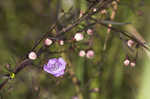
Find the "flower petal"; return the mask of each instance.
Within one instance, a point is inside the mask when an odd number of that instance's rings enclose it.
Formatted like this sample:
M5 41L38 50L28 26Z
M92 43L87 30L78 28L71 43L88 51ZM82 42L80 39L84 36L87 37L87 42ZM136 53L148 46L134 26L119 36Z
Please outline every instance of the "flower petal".
M58 77L64 75L64 70L54 75L56 77Z
M65 69L66 65L66 63L63 58L59 57L61 58L58 58L58 62L62 65L59 65L62 67L60 67L63 71Z
M57 62L57 58L51 58L53 59L49 59L48 64L48 65L53 64L55 64Z

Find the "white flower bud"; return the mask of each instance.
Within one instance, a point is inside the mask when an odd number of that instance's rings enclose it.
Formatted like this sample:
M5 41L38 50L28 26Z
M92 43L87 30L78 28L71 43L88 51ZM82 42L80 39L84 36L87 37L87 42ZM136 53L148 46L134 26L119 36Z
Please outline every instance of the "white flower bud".
M87 32L88 35L93 35L93 30L92 29L88 29Z
M84 50L80 50L79 55L80 57L84 57L86 53L85 52Z
M135 62L131 62L130 65L131 67L135 67L136 63Z
M59 43L60 45L64 45L64 41L62 40L60 40Z
M132 47L134 43L134 41L132 40L128 40L127 45L130 47Z
M86 56L87 58L92 59L94 56L94 51L93 50L89 50L88 52L87 50Z
M82 11L80 11L79 19L80 18L83 16L84 12Z
M127 58L124 62L124 65L127 66L128 66L130 62Z
M38 57L37 56L35 52L31 52L28 54L28 58L32 60L34 60Z
M83 34L79 33L76 33L74 37L74 38L76 41L80 41L84 39L84 38Z
M93 12L96 12L98 10L95 8L94 7Z
M51 39L47 38L46 38L44 42L44 43L46 46L50 46L53 42Z

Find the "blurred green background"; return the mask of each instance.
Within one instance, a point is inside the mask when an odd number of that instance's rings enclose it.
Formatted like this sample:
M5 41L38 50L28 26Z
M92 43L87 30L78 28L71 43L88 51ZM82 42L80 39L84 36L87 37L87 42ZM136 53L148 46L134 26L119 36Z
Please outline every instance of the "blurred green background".
M79 94L83 95L83 99L150 99L150 82L149 78L150 72L149 73L150 67L148 58L143 56L137 59L136 67L134 68L124 66L123 63L126 53L123 47L122 42L119 38L119 35L116 35L112 30L108 42L107 49L103 51L107 28L99 25L96 25L92 27L95 33L93 41L93 45L90 47L84 44L77 45L81 48L91 48L95 51L95 55L93 59L82 58L78 56L78 51L70 51L69 54L65 53L69 59L72 65L73 70L76 76L80 82L79 86L80 90L80 93L77 93L76 89L77 85L72 82L72 79L67 71L63 77L64 78L55 78L51 75L46 73L37 67L41 67L45 62L46 58L58 57L61 56L61 53L55 54L49 54L43 55L40 59L36 61L34 66L31 66L26 68L18 74L14 80L10 80L3 90L0 91L0 99L71 99ZM88 5L87 1L83 0L0 0L0 66L0 74L3 74L7 72L4 67L8 64L10 64L11 68L14 69L17 63L21 61L22 57L31 49L35 41L41 37L41 35L49 30L50 26L58 20L60 19L60 27L65 26L73 19L78 16L80 10L85 11ZM128 22L132 23L145 39L150 43L150 27L150 15L149 11L150 7L150 0L119 0L117 12L114 21L121 22ZM71 19L65 20L60 18L62 14L61 10L63 9L65 13L71 8L73 8L71 13L73 13ZM52 46L49 50L54 51L59 51L62 49L67 49L67 43L66 46L61 47L57 45ZM79 28L76 28L70 32L70 34L65 34L66 38L70 38ZM102 19L109 18L111 11L111 6L108 10L107 15L102 17L104 18ZM120 29L124 29L124 26L115 26ZM90 91L95 89L99 89L99 92ZM4 79L2 76L0 79L0 84ZM94 16L95 18L100 17L98 16Z

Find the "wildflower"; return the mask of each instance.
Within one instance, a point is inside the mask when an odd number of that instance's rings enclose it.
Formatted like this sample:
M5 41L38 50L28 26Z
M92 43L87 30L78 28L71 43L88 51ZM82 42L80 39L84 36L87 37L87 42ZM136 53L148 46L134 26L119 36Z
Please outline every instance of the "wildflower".
M55 76L56 77L58 77L64 75L64 71L66 66L66 63L63 58L59 57L61 58L56 59L58 58L55 58L49 59L48 63L44 65L43 69L45 69L43 70Z
M44 43L46 46L50 46L53 42L51 39L47 38L46 38L44 42Z
M88 29L87 32L88 35L93 35L93 30L92 29Z
M79 33L76 33L74 37L74 38L76 41L80 41L84 39L84 38L83 34Z
M86 54L86 57L90 59L92 59L94 56L94 51L92 50L88 50Z
M133 40L128 40L127 43L128 46L131 47L133 46L134 42Z
M124 65L127 66L128 66L130 62L131 61L127 59L124 61Z
M86 53L85 52L84 50L80 50L79 55L80 57L84 57Z
M32 51L32 53L31 51L28 55L28 58L32 60L35 60L37 57L36 53Z

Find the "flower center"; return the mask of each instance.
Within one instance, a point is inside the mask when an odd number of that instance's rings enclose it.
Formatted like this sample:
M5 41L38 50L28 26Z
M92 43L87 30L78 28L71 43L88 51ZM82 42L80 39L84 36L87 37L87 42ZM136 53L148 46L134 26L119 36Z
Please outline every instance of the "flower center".
M56 62L55 64L51 64L50 69L50 71L55 71L59 69L59 63Z

